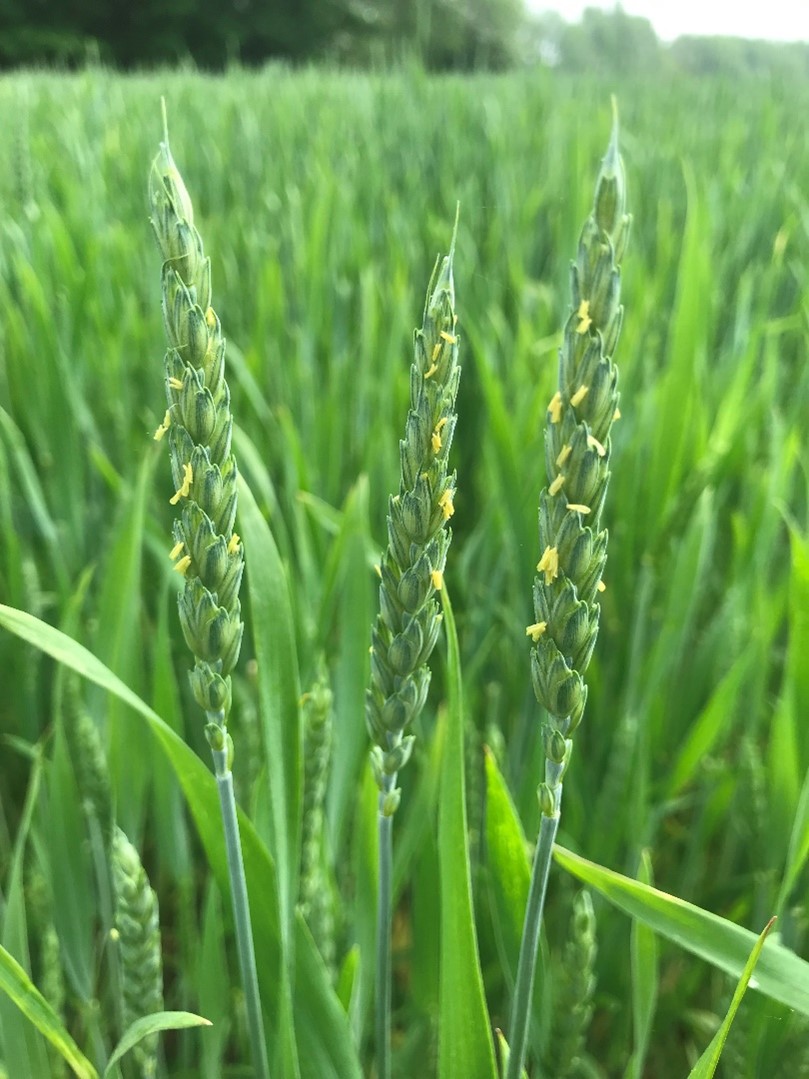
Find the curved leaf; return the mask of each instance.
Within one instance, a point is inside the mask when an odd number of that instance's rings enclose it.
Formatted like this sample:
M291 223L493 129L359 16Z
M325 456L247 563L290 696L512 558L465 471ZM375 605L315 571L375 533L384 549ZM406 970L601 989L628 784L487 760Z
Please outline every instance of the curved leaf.
M662 935L732 976L739 978L758 939L755 934L727 920L687 902L598 865L557 845L554 854L559 864L574 876L592 886L617 907L632 917L640 920ZM754 988L809 1017L809 963L777 943L771 942L761 956L757 967Z

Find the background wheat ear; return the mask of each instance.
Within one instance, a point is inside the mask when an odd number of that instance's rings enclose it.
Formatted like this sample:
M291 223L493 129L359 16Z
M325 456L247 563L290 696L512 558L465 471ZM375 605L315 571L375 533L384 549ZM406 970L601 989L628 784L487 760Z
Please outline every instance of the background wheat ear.
M158 902L136 850L121 829L116 827L112 833L111 860L114 900L114 933L121 974L122 1016L124 1029L128 1028L137 1018L163 1010L163 984ZM154 1075L157 1069L157 1035L150 1035L139 1042L131 1051L138 1075L146 1077Z

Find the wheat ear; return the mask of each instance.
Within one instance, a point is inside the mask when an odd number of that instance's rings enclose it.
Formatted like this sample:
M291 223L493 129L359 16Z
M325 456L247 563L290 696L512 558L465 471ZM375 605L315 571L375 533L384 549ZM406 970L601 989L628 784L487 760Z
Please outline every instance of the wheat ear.
M542 732L546 759L545 780L538 788L541 817L523 933L511 1019L510 1056L505 1079L519 1079L524 1060L538 942L551 855L560 815L563 777L570 761L573 734L581 721L588 692L584 677L595 644L600 610L598 600L606 558L608 533L600 527L609 476L611 426L618 414L618 373L612 359L622 325L620 262L627 243L631 220L626 213L625 170L618 151L617 110L614 114L612 136L597 179L593 209L583 227L571 273L571 308L560 349L558 387L548 407L545 432L547 486L541 491L539 511L539 560L534 588L535 622L525 630L534 643L531 652L532 680L537 700L547 710Z
M120 960L123 1024L126 1031L136 1019L163 1010L163 992L161 946L157 897L150 885L136 850L119 828L115 828L112 835L111 862L114 898L115 939ZM155 1075L157 1068L157 1035L150 1035L136 1044L131 1053L139 1075L146 1077Z
M196 663L190 677L194 698L207 715L206 736L211 748L222 814L239 957L256 1075L261 1079L269 1075L249 906L231 769L233 743L226 724L232 701L230 674L238 659L243 631L238 594L244 567L243 547L235 531L237 466L231 450L232 421L229 389L225 377L225 345L220 322L211 305L211 267L195 224L192 203L169 148L164 109L164 140L151 168L149 189L152 223L163 258L162 281L163 317L169 345L164 364L168 408L154 438L167 436L175 492L169 502L179 507L170 557L185 580L179 598L180 623Z
M447 552L451 538L448 522L454 512L455 474L449 472L448 457L456 422L455 403L460 376L453 276L454 236L448 256L437 261L426 297L422 326L414 334L415 356L410 372L410 407L400 448L400 481L398 493L390 499L387 522L388 544L380 566L380 610L372 632L371 683L366 695L366 721L372 741L371 764L379 792L378 831L379 855L379 884L377 909L376 1026L376 1064L378 1079L390 1079L390 1046L391 976L390 945L392 910L392 820L401 796L395 780L411 755L414 736L405 732L423 709L431 675L427 663L438 637L442 617L434 596L442 587Z

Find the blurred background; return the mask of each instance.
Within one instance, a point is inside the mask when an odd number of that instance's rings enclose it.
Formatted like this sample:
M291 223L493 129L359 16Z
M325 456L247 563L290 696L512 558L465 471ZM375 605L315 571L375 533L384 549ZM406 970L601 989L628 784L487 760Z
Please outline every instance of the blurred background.
M782 70L809 73L809 8L799 0L776 0L765 5L711 5L689 0L674 5L642 0L623 5L541 0L140 0L130 5L109 0L4 0L0 5L0 67L46 62L73 67L93 59L124 68L186 63L217 71L235 62L252 65L280 59L298 63L326 59L343 63L380 66L404 57L417 59L431 70L503 69L538 63L563 70L585 68L626 73L665 70L736 75Z

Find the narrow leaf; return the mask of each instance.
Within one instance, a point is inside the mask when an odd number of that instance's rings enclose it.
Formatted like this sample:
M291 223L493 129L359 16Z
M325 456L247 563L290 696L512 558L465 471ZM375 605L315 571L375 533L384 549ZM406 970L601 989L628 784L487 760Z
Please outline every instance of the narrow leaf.
M42 1035L48 1039L80 1079L98 1079L98 1074L92 1064L81 1052L62 1024L55 1011L35 986L23 968L10 953L0 946L0 990L5 992Z
M146 1037L167 1030L176 1030L199 1026L211 1026L210 1021L202 1017L188 1012L178 1011L176 1012L156 1012L140 1018L133 1023L124 1034L112 1054L104 1072L104 1077L111 1075L113 1067L125 1054Z
M447 591L445 587L441 592L447 640L448 726L442 773L439 806L439 852L441 911L441 971L439 1013L439 1076L443 1079L494 1079L497 1075L490 1024L485 1001L473 914L465 799L462 684L456 629Z
M739 977L757 940L755 934L727 920L673 896L630 879L585 859L562 847L555 846L556 860L572 875L592 886L617 907L634 918L638 918L665 937L734 977ZM772 942L761 957L756 974L755 989L809 1017L809 963L781 945Z
M688 1079L712 1079L723 1049L731 1026L748 986L754 969L759 959L766 939L776 920L774 917L765 927L757 940L744 968L725 1018L722 1024L709 1045L689 1074Z

